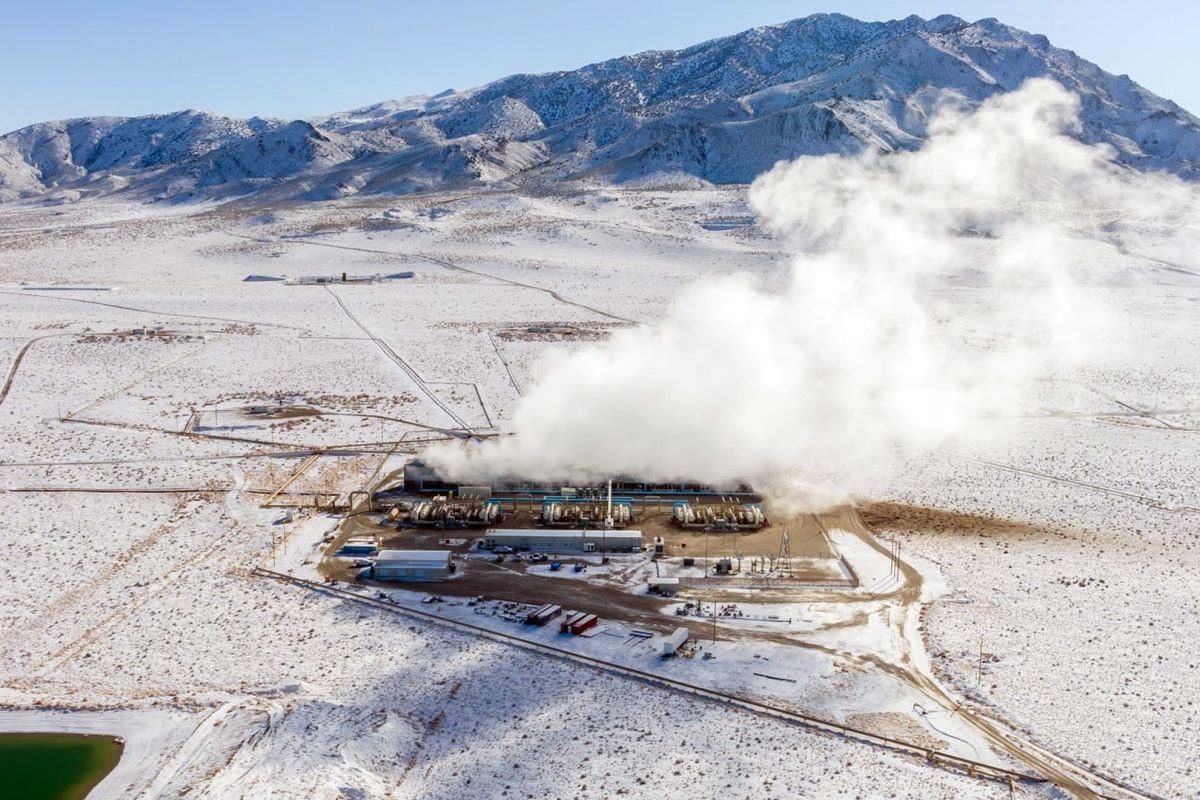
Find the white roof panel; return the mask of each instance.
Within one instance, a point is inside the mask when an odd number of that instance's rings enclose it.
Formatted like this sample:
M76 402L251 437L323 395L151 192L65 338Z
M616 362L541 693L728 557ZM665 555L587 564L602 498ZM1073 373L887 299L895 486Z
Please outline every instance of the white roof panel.
M378 553L376 560L376 565L383 565L394 566L398 564L411 564L424 567L435 566L443 566L449 563L451 553L447 550L383 550Z
M640 539L642 535L640 530L622 529L608 530L606 533L599 529L562 529L541 528L537 529L490 529L484 538L554 537L567 538L587 538L606 536L623 537L636 537Z

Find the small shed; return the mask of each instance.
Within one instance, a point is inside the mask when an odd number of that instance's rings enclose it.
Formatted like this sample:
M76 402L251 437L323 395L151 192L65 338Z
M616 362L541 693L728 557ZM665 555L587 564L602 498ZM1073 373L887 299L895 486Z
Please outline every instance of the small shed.
M376 554L378 549L373 539L350 539L343 544L336 554L340 556L371 556Z
M373 567L373 577L384 580L439 580L448 577L451 570L450 558L451 554L449 550L384 550L379 552Z

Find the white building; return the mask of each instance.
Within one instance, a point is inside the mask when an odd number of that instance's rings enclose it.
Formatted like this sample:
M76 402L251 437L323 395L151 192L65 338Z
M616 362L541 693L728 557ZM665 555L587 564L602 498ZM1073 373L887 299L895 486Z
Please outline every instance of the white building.
M563 553L603 553L638 552L642 549L642 534L639 530L557 529L492 529L487 532L483 540L484 547L492 549L504 546L517 550L530 550Z
M375 560L372 573L373 577L384 580L438 580L446 578L450 572L450 550L381 550Z

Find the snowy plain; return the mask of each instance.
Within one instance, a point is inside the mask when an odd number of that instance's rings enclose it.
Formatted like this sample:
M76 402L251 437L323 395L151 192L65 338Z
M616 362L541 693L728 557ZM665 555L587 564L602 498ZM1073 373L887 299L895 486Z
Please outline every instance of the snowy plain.
M260 563L297 571L331 522L311 515L290 523L257 503L315 448L358 442L396 442L394 452L327 456L288 488L346 494L413 452L430 428L501 429L542 353L573 342L524 330L556 325L599 331L654 321L681 285L704 276L748 271L768 286L783 281L784 248L752 226L708 231L703 221L746 214L744 190L625 190L583 187L556 197L503 192L242 209L86 203L64 208L9 204L0 214L0 345L13 380L0 405L0 626L13 634L0 656L0 729L83 724L82 719L145 721L155 743L122 779L135 797L375 798L380 797L1005 797L1010 790L872 748L286 586L250 574ZM864 498L938 512L880 515L875 530L897 537L926 579L920 630L933 672L969 702L1048 748L1160 797L1196 797L1200 635L1196 418L1200 415L1200 351L1192 332L1200 290L1196 277L1130 256L1126 281L1094 289L1124 311L1105 360L1051 385L1025 415L978 423L995 429L988 451L928 453L889 474ZM784 689L752 677L754 652L804 679L791 702L813 712L884 710L911 697L833 670L829 658L729 645L714 682L769 698ZM331 287L242 282L245 275L385 274L412 269L413 279ZM301 398L331 413L270 423L240 415L237 406L281 397ZM957 304L987 303L985 292L966 283L934 289ZM820 645L850 652L878 645L822 633ZM361 325L401 355L419 379L390 359ZM887 565L859 552L868 583ZM128 333L157 324L163 334Z

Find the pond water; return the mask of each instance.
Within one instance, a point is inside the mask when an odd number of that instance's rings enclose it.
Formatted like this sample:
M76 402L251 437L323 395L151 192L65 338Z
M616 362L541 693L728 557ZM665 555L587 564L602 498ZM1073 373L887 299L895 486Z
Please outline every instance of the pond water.
M123 742L111 736L46 733L0 733L0 786L3 796L28 800L81 800L117 765L123 750Z

